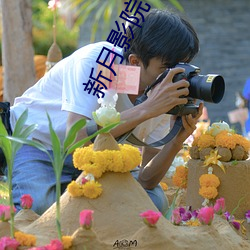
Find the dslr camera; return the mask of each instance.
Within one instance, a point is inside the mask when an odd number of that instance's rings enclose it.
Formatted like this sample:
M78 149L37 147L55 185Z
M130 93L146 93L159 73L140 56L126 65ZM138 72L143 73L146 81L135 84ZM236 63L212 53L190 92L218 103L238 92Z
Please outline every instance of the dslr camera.
M195 103L195 99L199 99L206 102L215 103L219 103L222 99L224 95L225 89L225 83L223 77L220 75L215 74L199 75L200 71L199 67L186 63L179 63L174 67L180 67L185 69L185 72L179 73L174 76L173 81L174 82L184 79L188 81L190 85L188 86L189 92L189 96L182 96L188 99L188 103L184 105L178 105L173 108L167 113L175 115L180 116L191 114L198 114L198 107ZM135 102L135 106L143 102L147 99L147 95L148 91L152 89L156 85L161 82L165 78L169 71L168 69L162 73L151 85L146 88L143 95L137 98Z

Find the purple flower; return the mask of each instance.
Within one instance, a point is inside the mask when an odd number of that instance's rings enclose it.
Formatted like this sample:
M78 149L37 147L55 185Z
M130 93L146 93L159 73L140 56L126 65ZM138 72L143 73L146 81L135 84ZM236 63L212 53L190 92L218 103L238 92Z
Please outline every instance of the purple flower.
M227 210L224 214L224 215L226 218L226 220L230 222L234 220L234 216L231 216L229 212Z
M193 218L197 218L198 214L198 212L199 211L196 210L192 211L192 216Z
M250 224L250 210L248 210L245 214L245 216L248 224L249 222Z
M234 221L231 222L235 229L239 230L240 228L240 223L239 222L234 220Z

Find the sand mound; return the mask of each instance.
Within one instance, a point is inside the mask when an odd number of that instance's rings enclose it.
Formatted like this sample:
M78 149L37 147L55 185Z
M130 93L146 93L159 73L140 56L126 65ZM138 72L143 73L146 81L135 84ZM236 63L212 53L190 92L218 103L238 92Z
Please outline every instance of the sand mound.
M103 193L98 199L78 198L73 198L66 192L61 198L61 220L63 235L74 235L73 245L72 249L83 249L83 245L92 250L125 249L147 250L152 249L162 250L169 249L190 249L194 250L207 249L250 249L250 243L237 234L234 230L225 220L218 216L215 216L212 226L187 227L183 226L174 226L162 216L158 222L156 228L151 228L145 225L138 214L149 209L157 210L156 208L146 193L129 172L124 174L116 173L105 173L99 180L103 187ZM23 222L19 224L17 219L16 227L20 230L37 236L37 245L44 245L49 243L51 239L57 238L55 216L55 204L41 216L29 225L25 225ZM90 209L94 210L94 220L92 230L85 230L79 229L79 213L84 209Z

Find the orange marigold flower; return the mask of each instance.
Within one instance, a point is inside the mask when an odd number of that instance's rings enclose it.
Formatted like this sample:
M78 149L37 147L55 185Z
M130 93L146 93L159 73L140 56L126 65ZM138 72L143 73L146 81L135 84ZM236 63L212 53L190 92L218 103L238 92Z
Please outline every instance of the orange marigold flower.
M250 149L250 141L248 139L241 135L237 134L233 135L235 136L235 139L237 144L242 146L247 153Z
M208 187L202 186L199 190L199 194L204 198L210 199L214 199L218 194L217 188L216 188L212 186Z
M168 185L164 182L160 182L160 185L163 190L166 191L168 190Z
M224 131L220 132L220 133L216 135L215 140L216 147L224 147L230 149L234 149L237 143L237 137L235 137L235 134L233 134L227 131Z
M212 135L206 134L202 134L199 138L198 143L198 147L201 148L215 147L215 139Z
M220 184L220 180L219 179L216 175L212 174L205 174L201 175L199 179L200 185L202 187L213 187L217 188Z
M178 187L182 188L186 188L187 186L188 170L189 169L183 166L178 166L177 168L176 166L176 171L172 178L173 184Z

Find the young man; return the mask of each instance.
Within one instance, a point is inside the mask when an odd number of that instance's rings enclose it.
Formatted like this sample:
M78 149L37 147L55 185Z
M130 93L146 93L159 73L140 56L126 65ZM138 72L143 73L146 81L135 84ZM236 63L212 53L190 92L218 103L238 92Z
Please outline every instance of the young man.
M97 73L97 64L96 60L104 47L124 57L126 64L141 67L139 95L162 73L168 68L172 68L163 81L154 87L146 101L138 105L133 105L136 96L129 96L125 94L119 94L118 102L116 108L121 114L121 120L127 121L112 130L113 137L118 137L136 127L136 135L147 143L160 139L169 132L170 122L170 115L165 114L177 105L186 104L187 100L188 90L189 83L184 79L173 83L173 78L176 74L185 71L181 68L173 68L178 62L190 62L199 50L199 44L197 36L191 25L186 21L178 16L167 11L153 10L145 17L145 21L140 20L140 27L134 24L128 32L128 38L133 37L124 51L108 42L101 42L88 45L78 50L70 56L57 63L43 78L21 96L15 99L15 103L11 109L11 123L13 128L16 121L23 111L28 108L29 113L27 125L38 123L38 128L32 135L32 139L44 143L49 150L51 146L46 110L52 119L54 129L62 141L69 129L76 121L83 118L92 119L92 114L99 106L97 102L98 97L88 93L85 89L92 69L95 77ZM29 194L34 198L33 210L40 214L44 212L55 200L55 178L52 166L47 156L36 148L25 145L17 152L14 164L13 175L13 196L16 207L20 210L20 197L24 194ZM194 118L191 114L182 117L183 126L174 139L160 149L145 147L143 151L143 161L139 171L133 173L140 183L145 189L160 211L165 212L168 205L164 193L160 188L159 184L185 140L195 130L197 121L201 113L202 103L199 108L199 113ZM79 175L79 171L73 167L71 155L66 160L61 179L63 191L68 183ZM86 127L77 134L79 139L87 136ZM106 59L107 53L102 53L100 60ZM177 117L171 117L173 121Z

